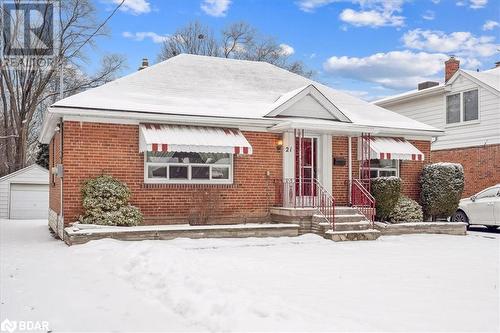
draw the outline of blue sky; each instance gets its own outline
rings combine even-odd
[[[315,72],[314,78],[337,89],[341,89],[368,100],[416,88],[417,83],[426,80],[442,80],[443,61],[450,55],[455,55],[461,60],[463,68],[484,70],[493,67],[495,61],[500,61],[500,4],[497,0],[164,0],[126,0],[125,4],[109,23],[110,37],[97,39],[97,49],[92,51],[90,67],[95,66],[100,56],[106,53],[119,53],[127,58],[128,68],[121,74],[126,74],[136,70],[142,58],[146,57],[155,62],[162,42],[177,29],[196,19],[217,31],[233,22],[246,21],[264,34],[273,36],[282,44],[289,46],[290,59],[303,61],[307,67]],[[100,16],[104,19],[120,0],[94,0]]]

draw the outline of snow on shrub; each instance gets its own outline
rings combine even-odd
[[[379,221],[385,221],[389,215],[393,210],[397,202],[400,195],[401,187],[401,178],[392,176],[394,177],[380,177],[371,179],[371,193],[374,197],[376,201],[376,216]]]
[[[419,222],[423,221],[423,214],[422,207],[415,201],[406,196],[401,195],[398,200],[394,208],[388,217],[388,220],[393,223],[408,222]]]
[[[139,224],[143,221],[143,217],[139,209],[129,204],[130,192],[129,188],[123,183],[111,176],[106,175],[102,175],[85,181],[81,191],[82,195],[82,203],[85,211],[84,215],[79,218],[82,223],[117,226],[134,226]]]
[[[462,165],[453,163],[436,163],[434,164],[426,165],[423,169],[420,180],[421,188],[421,201],[423,208],[424,215],[427,220],[430,216],[434,220],[438,217],[447,217],[453,214],[457,209],[464,187],[464,173]]]

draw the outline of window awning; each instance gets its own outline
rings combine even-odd
[[[184,152],[215,153],[252,154],[252,147],[241,132],[237,129],[208,127],[175,125],[157,124],[140,124],[139,145],[140,152],[148,151],[159,152]]]
[[[409,142],[401,138],[379,137],[372,137],[370,143],[371,152],[370,153],[370,159],[390,159],[407,160],[424,161],[424,154]]]

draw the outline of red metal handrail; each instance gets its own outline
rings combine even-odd
[[[352,206],[358,209],[372,224],[372,229],[374,224],[375,216],[375,203],[376,203],[375,199],[366,188],[363,184],[361,180],[353,179],[351,189],[351,202]]]
[[[277,182],[277,198],[276,205],[282,207],[305,208],[316,208],[329,224],[334,231],[335,229],[335,200],[331,194],[326,190],[320,182],[315,179],[307,178],[309,179],[285,179]]]

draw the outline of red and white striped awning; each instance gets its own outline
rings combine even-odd
[[[400,138],[382,137],[372,137],[370,141],[370,159],[390,159],[407,160],[424,161],[424,154],[418,149],[409,142],[404,139]]]
[[[154,124],[140,124],[139,145],[140,152],[148,151],[161,152],[184,152],[215,153],[252,154],[252,147],[241,132],[237,129],[178,125]]]

